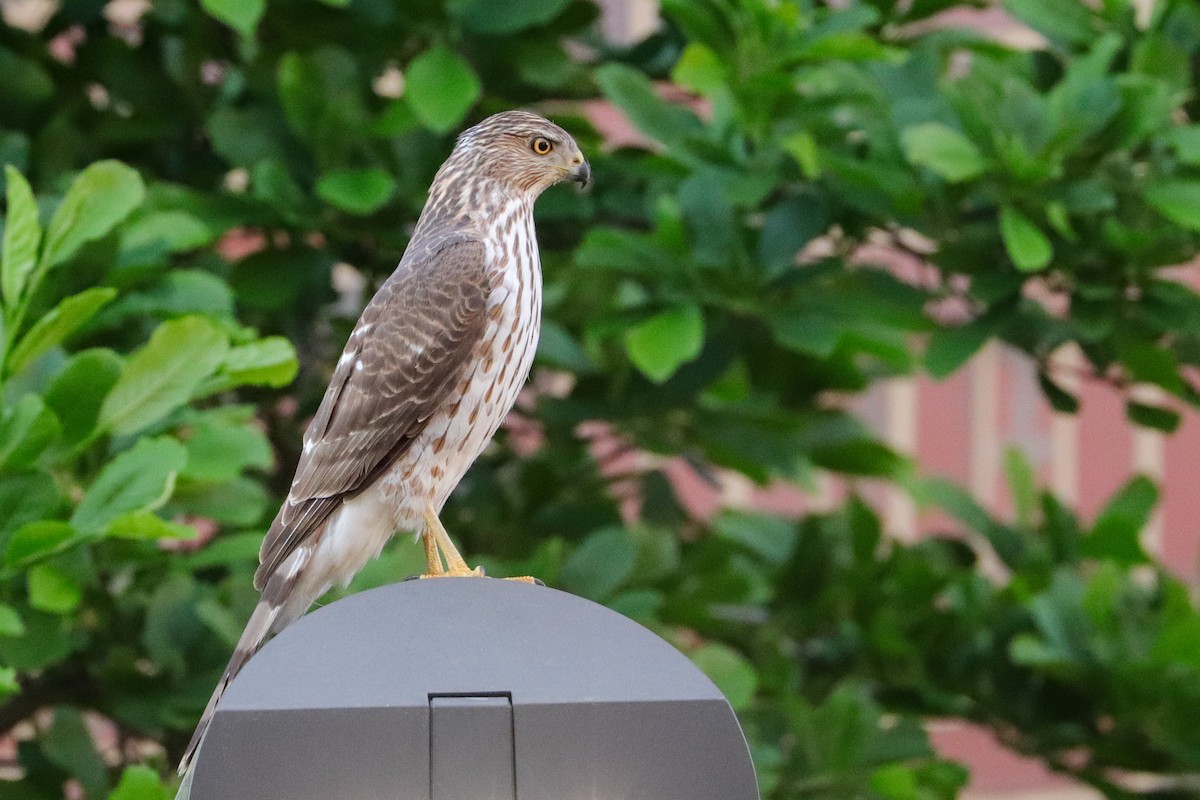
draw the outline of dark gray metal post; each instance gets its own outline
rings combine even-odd
[[[678,651],[643,627],[597,604],[548,588],[488,579],[442,579],[403,582],[352,596],[314,612],[287,629],[251,660],[227,691],[193,766],[190,800],[705,800],[758,800],[757,785],[745,741],[731,708],[713,684]]]

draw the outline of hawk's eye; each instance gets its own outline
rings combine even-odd
[[[553,143],[548,139],[544,137],[537,137],[532,142],[531,146],[534,153],[540,155],[548,155],[553,149]]]

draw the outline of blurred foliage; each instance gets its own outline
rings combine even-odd
[[[1008,0],[1006,9],[1045,37],[1029,52],[928,21],[955,0],[850,0],[834,10],[814,1],[663,0],[664,28],[628,49],[600,37],[595,6],[581,0],[215,0],[139,3],[69,0],[44,23],[0,26],[0,158],[7,166],[1,277],[3,401],[0,430],[0,732],[19,726],[19,755],[0,792],[19,800],[58,798],[71,780],[90,798],[156,800],[255,599],[250,579],[262,534],[292,473],[302,430],[366,295],[399,259],[431,178],[461,127],[514,105],[539,108],[570,128],[594,162],[595,191],[551,190],[538,205],[547,304],[537,371],[548,387],[521,415],[542,437],[531,453],[503,434],[447,505],[446,524],[493,573],[530,574],[629,614],[677,644],[725,690],[747,729],[766,798],[954,798],[968,776],[931,750],[921,719],[952,716],[988,725],[1006,744],[1115,797],[1194,797],[1200,742],[1188,716],[1200,687],[1200,614],[1186,587],[1151,561],[1138,539],[1158,497],[1152,482],[1136,477],[1089,523],[1036,487],[1029,464],[1009,454],[1013,520],[994,518],[957,486],[920,476],[838,400],[894,375],[952,375],[991,339],[1028,354],[1055,409],[1075,411],[1050,356],[1073,342],[1088,374],[1125,394],[1131,421],[1171,432],[1198,396],[1189,372],[1200,365],[1200,298],[1171,269],[1195,255],[1200,229],[1200,130],[1194,93],[1200,13],[1189,0],[1162,0],[1142,19],[1129,0]],[[629,446],[754,478],[811,484],[821,472],[885,480],[954,518],[954,530],[910,545],[890,541],[863,501],[794,521],[730,509],[705,522],[689,518],[660,470],[615,478],[597,463],[580,423],[604,420]],[[640,145],[606,149],[580,102],[599,97],[621,110],[644,137]],[[420,570],[418,550],[401,541],[360,574],[352,592]],[[882,248],[919,266],[915,281],[873,264]],[[639,523],[623,524],[618,496],[633,483],[642,501]]]

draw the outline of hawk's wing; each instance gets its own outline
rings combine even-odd
[[[264,541],[254,583],[258,589],[297,546],[318,529],[343,500],[363,489],[407,449],[459,381],[473,349],[486,328],[486,303],[490,291],[482,242],[456,240],[430,250],[398,269],[371,301],[351,335],[318,410],[305,435],[303,451],[291,489]]]

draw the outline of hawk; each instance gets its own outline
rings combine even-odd
[[[529,374],[539,336],[542,282],[532,210],[536,198],[548,187],[567,180],[587,185],[591,170],[574,139],[562,128],[533,113],[512,110],[494,115],[463,132],[435,177],[412,238],[398,266],[364,310],[343,351],[321,403],[304,436],[303,449],[290,490],[264,541],[253,583],[262,595],[179,765],[186,772],[220,698],[233,677],[267,639],[298,618],[332,585],[347,583],[398,530],[420,532],[431,576],[482,575],[466,566],[437,517],[444,502],[495,433]]]

